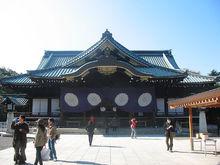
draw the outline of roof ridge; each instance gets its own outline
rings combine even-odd
[[[163,52],[163,57],[165,62],[168,66],[169,68],[174,69],[173,65],[172,65],[165,54]]]
[[[121,44],[112,38],[112,40],[109,40],[114,42],[123,48],[123,50],[124,48],[126,52],[123,52],[126,54],[130,56],[131,58],[140,63],[151,66],[152,64],[146,61],[139,57],[134,55],[132,51],[131,51]],[[117,47],[118,46],[113,43],[112,44],[113,44]],[[122,50],[120,48],[117,49]]]
[[[98,41],[90,47],[87,49],[83,51],[77,55],[76,56],[74,59],[74,61],[72,61],[68,62],[65,66],[68,66],[73,64],[77,61],[81,59],[83,57],[79,57],[82,56],[84,54],[88,54],[91,50],[92,49],[96,49],[97,47],[97,45],[99,45],[103,42],[105,42],[103,41],[107,38],[105,36],[105,38]],[[80,59],[77,59],[78,58]]]

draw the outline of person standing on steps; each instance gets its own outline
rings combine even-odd
[[[95,121],[93,116],[91,117],[90,118],[87,125],[86,130],[88,135],[89,143],[90,147],[92,144],[93,138],[95,126]]]
[[[174,124],[171,122],[171,119],[167,118],[167,120],[164,125],[166,139],[167,151],[168,151],[172,152],[173,146],[173,139],[175,132]]]
[[[17,120],[14,120],[11,125],[11,129],[15,130],[14,131],[13,138],[13,145],[15,153],[14,156],[15,165],[20,164],[18,165],[25,164],[26,159],[25,148],[26,150],[27,138],[27,133],[29,133],[29,127],[27,123],[25,121],[25,117],[24,115],[20,115],[17,122]]]

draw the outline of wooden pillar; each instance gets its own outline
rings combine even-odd
[[[87,123],[86,116],[86,112],[83,112],[83,125],[86,125]]]
[[[190,142],[191,150],[193,151],[194,150],[193,139],[193,128],[192,115],[192,109],[190,106],[188,110],[189,112],[189,128]]]
[[[48,108],[47,115],[50,116],[51,116],[52,112],[51,114],[51,98],[48,98]]]
[[[168,117],[169,116],[168,109],[168,91],[167,87],[165,87],[164,98],[164,104],[165,108],[164,106],[165,110],[164,108],[165,112],[164,110],[165,113],[165,116]]]

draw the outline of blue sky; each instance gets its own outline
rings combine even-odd
[[[177,62],[180,67],[200,72],[205,75],[213,69],[220,71],[220,1],[216,0],[139,0],[137,1],[131,0],[37,0],[0,0],[0,49],[1,55],[0,66],[13,69],[20,73],[24,73],[28,70],[35,70],[40,61],[45,50],[84,50],[88,48],[100,39],[102,33],[108,28],[115,39],[126,47],[131,50],[155,50],[172,49],[172,52]]]

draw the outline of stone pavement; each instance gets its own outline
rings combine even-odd
[[[220,138],[217,138],[218,151],[218,155],[216,156],[210,153],[205,156],[201,151],[197,151],[191,152],[188,138],[175,138],[174,143],[174,152],[172,153],[166,151],[165,141],[165,137],[155,136],[147,136],[139,137],[136,139],[132,139],[129,137],[112,137],[105,137],[101,135],[94,135],[93,147],[89,147],[88,143],[88,139],[86,135],[61,135],[61,139],[57,142],[56,146],[58,158],[58,162],[49,161],[45,161],[43,165],[67,165],[72,164],[87,165],[220,165]],[[8,148],[0,151],[0,165],[13,165],[13,148]],[[27,163],[33,164],[35,157],[35,151],[32,141],[27,146],[26,152],[27,158]],[[200,146],[195,146],[198,148]]]

